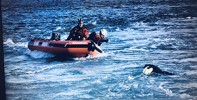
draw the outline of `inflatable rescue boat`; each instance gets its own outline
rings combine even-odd
[[[58,41],[54,41],[50,39],[43,39],[38,38],[30,40],[28,44],[28,48],[31,50],[35,50],[45,52],[52,54],[56,56],[63,57],[85,57],[89,55],[92,56],[94,56],[102,53],[102,51],[98,45],[96,44],[91,40],[68,40],[64,41],[60,40]]]

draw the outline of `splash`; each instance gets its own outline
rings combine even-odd
[[[46,53],[39,51],[33,51],[27,50],[25,53],[25,54],[30,56],[35,59],[43,58],[47,58],[54,57],[54,55]]]
[[[9,38],[2,44],[9,45],[14,45],[15,44],[11,38]]]
[[[2,44],[9,46],[10,47],[27,47],[28,42],[14,42],[13,39],[9,38]]]
[[[109,54],[104,52],[102,53],[97,55],[91,56],[93,55],[89,55],[88,57],[85,58],[89,59],[94,58],[98,58],[107,57],[108,55]]]

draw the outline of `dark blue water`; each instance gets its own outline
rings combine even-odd
[[[126,100],[133,99],[197,99],[197,12],[197,4],[195,0],[181,0],[177,1],[165,0],[158,0],[122,1],[117,0],[113,1],[103,0],[77,0],[73,1],[53,0],[33,0],[2,0],[3,40],[5,69],[6,87],[6,95],[8,100],[38,100],[42,99],[57,100],[74,100],[78,99],[103,100],[122,99]],[[29,40],[35,37],[50,38],[51,32],[59,32],[62,36],[62,40],[66,39],[71,28],[76,25],[76,19],[83,17],[86,25],[90,32],[99,31],[102,27],[108,31],[109,43],[104,43],[101,47],[104,53],[97,57],[93,57],[69,59],[64,59],[56,58],[49,54],[41,52],[28,50],[27,45]],[[159,75],[147,76],[142,74],[143,66],[148,63],[157,65],[163,70],[176,74],[172,76]]]

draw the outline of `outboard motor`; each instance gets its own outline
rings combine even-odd
[[[60,39],[60,34],[58,33],[52,33],[51,40],[54,40],[59,41]]]

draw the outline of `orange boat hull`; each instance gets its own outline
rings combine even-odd
[[[66,57],[85,57],[89,55],[92,56],[98,55],[98,54],[102,53],[101,49],[93,42],[89,40],[79,41],[54,41],[43,39],[34,39],[30,41],[29,40],[28,47],[31,50],[36,50],[49,53],[55,55],[55,56]]]

